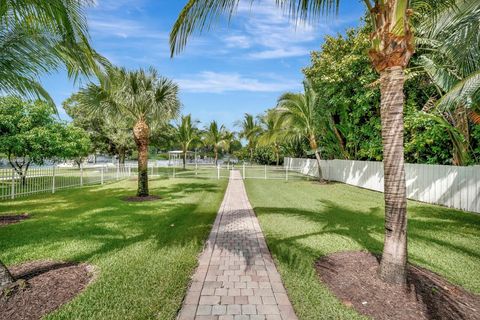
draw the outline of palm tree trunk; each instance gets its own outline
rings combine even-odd
[[[119,163],[121,167],[124,167],[125,163],[126,154],[126,150],[122,148],[121,148],[118,153],[119,155]]]
[[[216,146],[214,148],[215,166],[216,165],[218,164],[218,151]]]
[[[384,176],[385,220],[385,228],[384,247],[379,272],[380,278],[387,282],[404,284],[406,280],[407,242],[407,216],[406,187],[404,165],[403,132],[404,125],[403,121],[404,87],[405,75],[401,66],[387,68],[380,73],[381,93],[381,110]]]
[[[252,146],[250,149],[250,164],[252,164],[253,160],[253,152],[254,150]]]
[[[321,158],[319,150],[318,152],[318,147],[315,136],[314,135],[310,135],[309,138],[310,146],[314,152],[317,163],[318,171],[318,178],[319,182],[325,182],[325,180],[323,178],[323,173],[321,167]]]
[[[135,142],[137,146],[138,154],[138,181],[137,196],[142,197],[149,195],[148,180],[148,147],[150,130],[146,122],[142,119],[139,119],[135,125],[133,130],[134,134]]]
[[[186,163],[187,153],[186,149],[183,153],[183,169],[186,169]]]
[[[14,281],[14,280],[11,274],[4,264],[0,260],[0,289],[4,288],[4,287],[9,285],[13,283]]]

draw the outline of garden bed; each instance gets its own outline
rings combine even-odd
[[[408,264],[406,286],[385,283],[379,277],[377,273],[380,258],[368,252],[341,252],[322,257],[316,264],[316,269],[322,280],[337,297],[348,307],[352,307],[360,313],[376,319],[394,320],[463,319],[480,319],[480,297],[467,292],[461,288],[450,283],[438,275],[426,269]]]
[[[35,261],[12,267],[10,270],[16,281],[14,285],[4,290],[0,294],[0,319],[19,320],[40,319],[42,316],[51,312],[72,299],[81,292],[89,284],[93,277],[93,268],[86,264],[81,264],[64,262],[42,261]]]

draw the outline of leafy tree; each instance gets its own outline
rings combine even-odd
[[[212,121],[205,129],[203,134],[204,136],[204,144],[213,148],[215,165],[219,164],[218,163],[218,150],[224,143],[225,134],[226,129],[223,125],[219,127],[217,121]]]
[[[445,4],[451,5],[451,0],[438,0],[432,6],[432,1],[386,0],[363,0],[372,21],[371,45],[368,54],[375,69],[380,75],[380,92],[381,96],[380,111],[382,123],[382,137],[385,186],[384,190],[385,208],[385,231],[384,248],[379,270],[379,277],[386,282],[406,284],[407,243],[407,210],[403,139],[403,118],[405,71],[414,52],[414,39],[411,18],[415,9],[420,15],[424,11],[433,16]],[[200,31],[218,21],[219,14],[233,15],[240,0],[189,0],[183,9],[173,27],[170,40],[172,55],[185,47],[188,37],[196,31]],[[341,1],[321,0],[279,0],[275,2],[279,7],[286,8],[289,15],[296,20],[314,19],[337,10]]]
[[[137,196],[144,197],[149,195],[148,182],[148,151],[151,128],[163,125],[176,116],[180,108],[180,103],[178,97],[178,86],[170,80],[159,76],[157,71],[153,67],[146,71],[142,69],[134,71],[128,71],[122,68],[108,68],[106,73],[101,79],[100,84],[90,84],[78,92],[78,99],[79,103],[100,114],[119,115],[131,122],[133,130],[133,136],[138,150],[138,183]]]
[[[253,154],[258,142],[258,138],[261,132],[262,128],[255,119],[253,115],[246,113],[245,112],[244,119],[235,123],[236,126],[240,128],[239,137],[247,140],[247,148],[250,154],[250,158],[249,159],[251,163],[253,160]]]
[[[190,148],[195,142],[199,142],[200,140],[198,128],[196,127],[197,121],[192,121],[190,113],[181,117],[181,121],[176,128],[176,140],[180,143],[183,155],[183,168],[186,169],[186,164],[187,154]]]
[[[47,73],[65,66],[69,76],[75,78],[81,75],[91,75],[99,72],[103,66],[108,65],[108,61],[93,50],[90,46],[87,27],[87,23],[84,12],[85,6],[94,2],[89,0],[56,0],[42,1],[20,0],[2,0],[0,4],[0,72],[0,92],[7,95],[19,95],[45,99],[54,105],[52,100],[37,79],[40,74]]]
[[[88,134],[92,143],[90,153],[96,155],[97,153],[114,154],[118,156],[120,164],[124,164],[126,156],[136,147],[133,139],[131,122],[128,118],[122,117],[117,114],[104,114],[96,112],[92,112],[89,107],[81,104],[78,100],[78,94],[74,94],[63,102],[63,106],[67,113],[72,119],[72,123],[77,127],[84,129]]]
[[[88,155],[90,144],[87,134],[82,129],[61,123],[55,120],[53,116],[51,107],[47,104],[39,101],[35,102],[26,102],[14,97],[5,97],[0,99],[0,152],[6,154],[9,163],[21,179],[23,184],[26,184],[27,171],[32,163],[39,164],[44,164],[45,160],[68,159],[72,159],[84,157]]]

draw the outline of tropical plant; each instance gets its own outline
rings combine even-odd
[[[258,141],[259,134],[261,133],[262,128],[255,119],[253,115],[245,113],[243,120],[235,122],[235,125],[240,128],[239,137],[247,140],[247,148],[250,154],[250,162],[254,161],[253,160],[254,151],[257,145]]]
[[[199,121],[192,121],[191,114],[181,116],[181,122],[176,126],[176,140],[180,143],[183,155],[183,168],[186,169],[186,164],[187,154],[192,145],[200,140],[198,129],[196,125]]]
[[[276,165],[278,166],[280,162],[280,153],[281,145],[285,138],[286,129],[283,124],[279,115],[275,110],[268,110],[264,115],[259,117],[259,121],[261,126],[262,126],[262,130],[258,140],[260,146],[267,147],[271,147],[274,153],[275,161]]]
[[[217,121],[213,121],[205,128],[204,135],[204,144],[213,148],[215,165],[219,164],[218,163],[218,150],[224,143],[225,134],[226,130],[223,125],[219,127]]]
[[[318,145],[318,141],[317,128],[316,124],[317,120],[315,109],[318,103],[318,95],[312,87],[310,81],[306,80],[304,82],[304,93],[286,93],[281,96],[278,101],[278,105],[275,110],[278,115],[278,120],[284,128],[289,128],[286,132],[286,136],[291,138],[304,137],[308,140],[311,151],[315,156],[317,162],[318,172],[318,178],[320,182],[325,182],[322,172],[321,165],[321,154]]]
[[[149,195],[148,182],[148,150],[150,133],[152,127],[163,125],[177,115],[180,108],[180,103],[178,97],[178,86],[170,80],[159,76],[157,71],[153,67],[146,71],[142,69],[134,71],[128,71],[122,68],[109,68],[99,84],[90,84],[78,93],[79,103],[91,108],[92,112],[104,113],[110,116],[120,115],[129,120],[133,130],[133,136],[138,150],[138,183],[137,196],[144,197]]]
[[[437,121],[440,125],[449,127],[448,124],[454,126],[463,137],[461,140],[456,134],[450,134],[453,147],[453,164],[464,165],[468,163],[469,135],[469,117],[474,123],[480,104],[480,13],[480,2],[473,0],[455,0],[455,8],[445,8],[435,17],[426,16],[419,25],[417,33],[419,57],[411,69],[413,74],[427,74],[437,89],[438,94],[432,97],[425,106],[425,111],[433,113],[432,117],[440,117],[444,119]]]
[[[384,248],[378,274],[382,280],[392,283],[406,283],[407,246],[407,209],[403,143],[403,117],[405,70],[414,51],[414,38],[411,26],[411,17],[415,11],[420,14],[425,10],[432,16],[443,5],[451,5],[451,0],[428,1],[424,0],[363,0],[372,21],[371,46],[368,54],[374,67],[380,75],[382,133],[385,186],[384,190],[385,204],[385,229]],[[188,38],[192,33],[211,27],[213,22],[219,21],[218,16],[224,13],[232,17],[240,0],[189,0],[181,12],[172,29],[170,40],[172,55],[185,47]],[[278,6],[286,9],[290,17],[296,20],[314,20],[320,16],[337,11],[340,1],[324,0],[279,0],[275,1]]]
[[[54,105],[53,101],[37,79],[39,75],[57,70],[61,67],[66,67],[69,76],[75,78],[81,75],[87,75],[98,74],[103,67],[109,64],[107,60],[94,51],[90,46],[86,18],[83,9],[94,2],[89,0],[51,0],[47,1],[15,0],[2,0],[0,6],[0,93],[7,95],[20,95],[32,98],[42,98]]]

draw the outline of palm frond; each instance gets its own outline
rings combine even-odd
[[[218,22],[222,16],[226,16],[230,20],[236,12],[240,0],[189,0],[180,13],[171,31],[170,38],[171,55],[180,52],[185,48],[188,38],[196,31],[200,33],[206,29],[210,29],[214,23]],[[305,20],[315,20],[322,14],[326,14],[337,11],[340,0],[275,0],[276,5],[286,13],[291,19],[296,21]],[[250,0],[251,4],[256,0]]]

